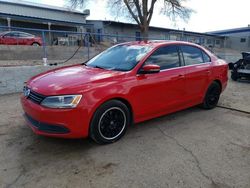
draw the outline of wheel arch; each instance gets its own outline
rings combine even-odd
[[[102,101],[95,107],[93,112],[92,113],[90,122],[90,124],[92,120],[94,115],[100,106],[101,106],[107,102],[114,100],[115,100],[119,101],[123,103],[128,107],[131,117],[131,122],[129,123],[133,124],[134,122],[134,117],[133,108],[131,104],[125,97],[117,96],[118,97],[112,96],[114,97],[108,98]]]
[[[132,106],[128,100],[124,98],[120,97],[116,97],[118,98],[114,98],[110,100],[116,100],[120,101],[125,104],[128,108],[131,116],[131,122],[129,123],[133,124],[134,120],[134,115]]]
[[[40,46],[42,45],[39,43],[40,42],[34,41],[30,44],[32,45],[36,44]]]
[[[219,84],[221,92],[222,90],[222,82],[218,79],[217,79],[213,80],[213,81],[210,85],[214,82]]]

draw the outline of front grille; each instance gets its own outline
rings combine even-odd
[[[25,112],[24,116],[29,123],[40,131],[47,133],[56,134],[65,134],[70,132],[71,131],[67,128],[61,125],[53,125],[41,122],[34,119],[26,113]]]
[[[45,96],[37,93],[31,90],[29,96],[26,98],[38,104],[40,104],[42,101],[43,100],[45,99]]]

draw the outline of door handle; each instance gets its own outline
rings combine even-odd
[[[211,71],[210,70],[206,70],[206,74],[209,75],[211,74]]]
[[[173,80],[177,80],[184,79],[185,76],[181,74],[180,74],[177,76],[173,77],[172,81]]]

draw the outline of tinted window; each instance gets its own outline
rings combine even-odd
[[[19,35],[19,37],[27,38],[28,37],[32,37],[33,35],[26,33],[20,33],[22,32],[18,33]]]
[[[204,52],[202,50],[203,58],[204,62],[211,62],[211,60],[209,56]]]
[[[8,33],[4,36],[9,37],[18,37],[18,34],[15,32],[11,32],[9,33]]]
[[[190,65],[199,64],[204,62],[203,59],[202,51],[198,48],[191,46],[181,46],[182,51],[183,53],[185,64],[186,65]]]
[[[158,49],[147,59],[145,63],[148,64],[154,64],[159,65],[161,70],[166,69],[178,67],[180,66],[179,55],[178,51],[176,46],[165,46],[167,47],[162,47]]]
[[[123,44],[125,45],[119,45],[108,49],[91,59],[87,64],[87,66],[101,68],[113,70],[127,71],[130,70],[135,67],[140,60],[150,51],[152,50],[152,47],[148,46],[138,45],[129,45]]]

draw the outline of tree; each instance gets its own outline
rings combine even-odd
[[[189,19],[191,12],[192,14],[192,9],[188,8],[183,5],[186,0],[107,0],[110,6],[109,7],[114,10],[119,10],[120,13],[125,13],[126,16],[128,16],[134,20],[138,25],[142,34],[143,40],[147,40],[148,36],[149,26],[153,15],[155,10],[156,5],[157,3],[160,8],[160,13],[161,13],[169,17],[173,20],[178,17],[184,20],[185,20]],[[80,6],[81,7],[86,4],[88,0],[69,0],[70,4],[75,8]]]

